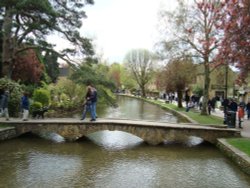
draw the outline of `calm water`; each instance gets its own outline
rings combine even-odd
[[[170,113],[162,109],[155,105],[150,104],[138,99],[127,97],[121,96],[117,96],[119,106],[116,108],[104,108],[98,109],[97,114],[102,117],[109,118],[130,119],[148,120],[151,121],[171,122],[175,123],[180,121],[174,116]]]
[[[238,167],[233,164],[226,158],[213,146],[204,144],[196,145],[194,144],[201,142],[197,139],[192,139],[187,143],[174,143],[157,146],[150,146],[143,143],[141,139],[129,134],[117,131],[113,132],[107,131],[103,131],[89,135],[89,140],[85,140],[72,143],[68,143],[60,142],[61,138],[53,134],[45,136],[47,138],[31,137],[28,136],[6,141],[0,143],[0,187],[16,188],[37,187],[53,188],[66,187],[121,188],[152,188],[156,187],[169,188],[204,188],[245,188],[250,187],[250,177],[241,172]],[[136,114],[138,109],[140,113],[140,117],[132,116],[137,120],[141,117],[149,117],[154,116],[158,119],[165,121],[166,116],[170,116],[163,111],[161,117],[159,116],[161,109],[157,109],[157,113],[148,113],[149,109],[156,107],[134,99],[122,98],[119,108],[105,110],[108,117],[118,118],[120,113],[122,118],[130,118],[125,114],[129,113]],[[105,112],[98,111],[99,115],[105,116]],[[134,106],[129,105],[130,101]],[[172,116],[170,119],[174,121]]]

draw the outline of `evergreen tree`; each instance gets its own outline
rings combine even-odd
[[[78,55],[82,53],[83,57],[90,56],[94,54],[90,40],[80,35],[79,29],[82,27],[82,19],[87,17],[83,9],[88,4],[94,4],[93,0],[78,1],[74,0],[44,0],[40,1],[28,0],[0,0],[0,15],[3,19],[3,24],[1,30],[3,39],[2,46],[2,58],[3,66],[2,75],[11,78],[13,66],[19,53],[31,48],[39,48],[53,51],[62,59],[70,63],[69,55]],[[70,47],[59,52],[53,50],[53,44],[49,43],[46,39],[46,37],[52,34],[57,34],[64,38],[71,44]]]

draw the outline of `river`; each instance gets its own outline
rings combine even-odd
[[[71,143],[69,142],[62,142],[62,138],[53,134],[44,138],[32,136],[25,136],[6,141],[0,143],[0,187],[13,188],[44,188],[78,187],[109,188],[197,188],[203,187],[210,188],[245,188],[250,187],[250,177],[245,174],[234,164],[223,155],[215,146],[208,144],[198,144],[200,139],[191,139],[189,143],[168,143],[157,146],[151,146],[146,144],[139,138],[127,133],[116,131],[103,131],[89,135],[89,139]],[[126,118],[178,122],[176,118],[158,107],[136,99],[120,97],[118,101],[120,106],[115,109],[110,108],[98,111],[99,117],[116,118]]]

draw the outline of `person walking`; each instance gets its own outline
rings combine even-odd
[[[224,119],[223,124],[227,124],[227,115],[229,103],[229,100],[226,98],[225,98],[222,103],[224,115]]]
[[[208,114],[211,115],[212,108],[213,104],[211,103],[213,103],[211,99],[209,97],[208,103],[207,101],[208,108],[207,106],[208,110]]]
[[[93,121],[97,120],[95,118],[94,112],[92,108],[93,108],[92,103],[93,94],[91,88],[91,86],[87,86],[87,92],[85,98],[84,104],[83,105],[83,109],[82,118],[79,120],[84,120],[86,116],[87,112],[90,112],[91,116],[91,120],[89,121]]]
[[[21,100],[21,109],[23,114],[22,119],[24,121],[28,121],[29,111],[29,106],[30,106],[28,97],[28,93],[26,92],[24,92],[22,97]]]
[[[241,127],[242,129],[242,124],[241,123],[243,122],[244,114],[244,105],[240,105],[238,111],[238,119],[239,125],[238,123],[240,129]]]
[[[248,121],[250,118],[250,100],[249,100],[246,105],[247,117]]]
[[[98,118],[97,117],[96,111],[97,97],[97,91],[95,87],[91,84],[90,84],[92,95],[91,100],[92,104],[91,102],[92,108],[91,107],[92,111],[92,112],[94,116],[94,119]]]
[[[9,91],[5,91],[3,95],[1,97],[1,101],[0,105],[1,111],[1,117],[4,116],[5,116],[7,122],[9,119],[8,107],[9,97]]]
[[[189,89],[186,89],[184,98],[186,105],[186,112],[188,112],[190,108],[189,107],[190,98],[189,93]]]

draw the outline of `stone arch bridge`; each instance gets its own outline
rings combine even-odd
[[[60,135],[69,141],[74,141],[91,133],[104,130],[115,131],[121,131],[129,133],[139,137],[149,144],[156,145],[161,143],[167,140],[177,140],[186,138],[190,136],[194,136],[202,138],[204,140],[214,144],[216,143],[218,138],[240,137],[240,131],[235,129],[223,128],[218,128],[210,126],[203,126],[195,124],[183,124],[169,123],[146,121],[129,120],[107,119],[99,119],[95,122],[82,121],[75,119],[69,119],[64,118],[62,119],[52,119],[23,121],[19,120],[4,121],[0,122],[3,124],[7,124],[16,128],[17,135],[21,135],[29,132],[37,134],[41,133],[52,132],[56,133]]]

